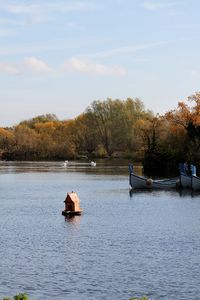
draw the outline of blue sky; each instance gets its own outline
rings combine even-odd
[[[81,0],[77,1],[59,0],[0,0],[0,126],[9,126],[14,125],[23,120],[47,113],[54,113],[62,120],[76,117],[81,113],[95,100],[104,100],[109,97],[122,99],[138,97],[142,100],[146,108],[161,114],[177,106],[178,101],[186,100],[187,97],[200,89],[200,20],[199,16],[200,6],[200,0],[161,0],[157,1],[141,0]]]

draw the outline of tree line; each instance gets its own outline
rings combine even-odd
[[[125,100],[115,99],[108,99],[101,101],[93,101],[89,107],[81,114],[76,118],[68,120],[60,120],[53,114],[48,114],[35,117],[29,120],[22,121],[18,125],[8,128],[0,127],[0,158],[4,160],[55,160],[76,159],[83,156],[99,158],[116,157],[123,157],[142,162],[149,169],[156,168],[158,172],[167,168],[177,168],[177,163],[181,161],[189,160],[198,165],[200,164],[200,91],[193,94],[184,102],[179,102],[176,109],[170,111],[162,115],[155,115],[152,111],[145,109],[143,102],[137,98],[129,98]]]

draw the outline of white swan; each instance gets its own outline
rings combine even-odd
[[[63,164],[64,167],[67,167],[68,163],[68,160],[66,160]]]

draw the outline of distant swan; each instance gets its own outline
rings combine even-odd
[[[68,163],[68,160],[66,160],[63,164],[64,167],[67,167]]]
[[[96,162],[92,161],[90,162],[91,166],[95,166],[94,167],[96,166]]]

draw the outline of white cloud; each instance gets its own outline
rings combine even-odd
[[[94,7],[95,6],[90,3],[85,1],[74,1],[70,3],[62,2],[57,1],[59,2],[55,3],[51,3],[47,4],[46,8],[52,11],[66,12],[79,11],[87,11],[93,9]]]
[[[5,63],[0,63],[0,72],[5,73],[12,75],[18,75],[20,72],[18,68],[11,64]]]
[[[6,37],[12,35],[12,34],[11,30],[7,29],[0,29],[0,37]]]
[[[147,49],[160,46],[166,45],[169,42],[163,41],[159,42],[158,42],[147,44],[140,44],[125,46],[111,49],[91,54],[81,55],[83,57],[104,57],[108,57],[116,55],[122,55],[135,52],[138,51]]]
[[[59,40],[61,39],[57,40],[49,41],[45,41],[45,43],[41,43],[18,46],[17,46],[13,48],[7,46],[7,47],[0,46],[0,56],[6,56],[21,55],[23,54],[28,56],[29,55],[33,55],[33,53],[41,53],[39,52],[46,53],[52,51],[56,51],[73,48],[74,47],[66,43],[62,44],[63,40]],[[76,47],[80,46],[80,43],[76,44],[79,45]]]
[[[39,5],[35,5],[31,4],[32,5],[23,5],[13,4],[9,4],[4,7],[4,8],[7,12],[15,14],[32,14],[37,12],[40,7]]]
[[[23,23],[19,21],[14,20],[10,18],[0,18],[0,24],[3,25],[22,25]]]
[[[67,70],[78,71],[76,72],[84,73],[100,75],[113,75],[122,76],[126,74],[126,70],[123,68],[119,66],[109,66],[101,64],[93,63],[87,61],[79,58],[71,58],[73,59],[69,59],[63,66],[64,69]]]
[[[38,3],[20,4],[20,2],[13,4],[7,4],[3,5],[0,9],[12,14],[26,15],[37,21],[44,21],[49,20],[48,15],[50,14],[52,15],[58,13],[66,13],[78,11],[86,11],[91,10],[94,6],[88,2],[84,1],[72,1],[67,3],[64,1],[50,2],[52,1],[46,1],[46,3]]]
[[[40,73],[51,72],[52,70],[50,66],[46,63],[45,62],[34,57],[29,57],[31,58],[26,58],[24,61],[25,65],[30,69],[33,71],[40,72]]]
[[[68,43],[60,39],[57,39],[52,41],[46,42],[42,44],[38,43],[33,45],[32,44],[28,45],[20,46],[12,48],[10,47],[0,47],[0,56],[26,55],[35,55],[35,53],[44,53],[52,51],[69,50],[75,48],[81,48],[81,42],[84,43],[82,39],[78,40],[80,41],[75,40],[76,44],[71,45]],[[82,54],[84,53],[80,53],[76,56],[88,59],[107,58],[109,57],[123,55],[136,52],[137,51],[141,51],[147,49],[164,46],[170,42],[168,41],[162,41],[146,44],[139,44],[124,46],[92,53]]]
[[[190,72],[190,76],[193,78],[199,78],[199,73],[200,75],[199,70],[195,69],[192,69]]]
[[[4,12],[8,13],[12,18],[14,14],[22,19],[20,21],[25,27],[28,23],[30,25],[35,24],[52,22],[58,19],[56,18],[62,14],[68,14],[72,12],[86,12],[94,9],[94,5],[87,1],[65,1],[61,0],[55,1],[51,1],[47,0],[42,3],[39,1],[35,1],[31,0],[26,2],[18,0],[19,1],[11,2],[10,0],[0,3],[0,12]],[[9,22],[12,25],[13,20]],[[7,19],[6,22],[8,23]]]
[[[162,1],[158,2],[146,1],[141,4],[141,6],[147,10],[152,11],[157,11],[161,9],[171,8],[177,5],[179,3],[175,2],[160,2]]]

